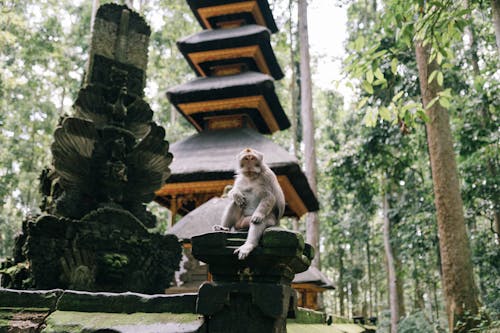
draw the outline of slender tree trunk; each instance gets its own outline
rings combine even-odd
[[[299,232],[300,228],[299,227],[299,222],[298,218],[294,217],[290,218],[292,219],[292,230],[295,231]]]
[[[66,88],[67,87],[63,86],[62,97],[61,95],[61,100],[59,108],[59,115],[62,116],[64,112],[64,104],[66,92]]]
[[[298,19],[299,27],[300,49],[301,101],[301,112],[304,148],[305,173],[312,190],[315,195],[317,194],[316,173],[316,157],[314,137],[314,116],[312,106],[312,90],[309,49],[307,17],[307,0],[298,0]],[[316,212],[307,213],[306,220],[306,236],[307,242],[315,248],[316,254],[311,265],[320,269],[319,236],[319,218]]]
[[[170,124],[171,126],[175,125],[177,116],[177,112],[174,106],[172,105],[170,109]]]
[[[339,253],[339,276],[337,286],[339,301],[340,314],[341,316],[345,316],[345,296],[344,271],[344,269],[345,271],[343,259],[344,261],[344,251],[339,245],[338,255]]]
[[[293,152],[297,157],[298,151],[298,139],[297,135],[298,121],[297,117],[298,111],[298,98],[297,83],[296,58],[296,47],[294,41],[295,35],[293,31],[293,14],[292,7],[294,0],[289,0],[289,7],[288,7],[290,19],[289,29],[290,47],[290,56],[291,72],[292,72],[290,84],[291,102],[291,122],[292,142],[292,146]]]
[[[366,241],[367,264],[368,280],[368,287],[369,307],[369,316],[372,317],[373,315],[373,306],[372,279],[372,273],[371,252],[369,235],[367,240]]]
[[[500,0],[491,0],[492,6],[492,12],[496,41],[497,45],[500,55]]]
[[[416,311],[420,310],[423,311],[425,310],[425,303],[423,298],[423,294],[422,290],[421,281],[419,278],[417,268],[416,270],[416,266],[413,271],[414,289],[414,299],[413,310]],[[431,316],[432,314],[432,309],[431,311]]]
[[[438,322],[440,321],[439,308],[439,302],[437,294],[437,283],[435,282],[432,283],[433,289],[434,306],[436,317],[436,322]]]
[[[382,206],[383,212],[383,229],[384,247],[386,258],[388,274],[389,305],[390,309],[391,319],[390,333],[397,333],[397,325],[399,318],[399,307],[397,287],[396,280],[396,275],[395,262],[392,249],[390,235],[390,229],[391,229],[389,216],[388,215],[389,208],[387,195],[384,191],[383,198]]]
[[[471,24],[465,27],[465,32],[468,37],[468,43],[469,51],[471,55],[471,62],[474,74],[479,75],[480,73],[479,64],[479,58],[477,52],[477,42],[475,37],[475,33],[473,24],[471,20]],[[470,10],[470,4],[469,0],[465,0],[465,7]],[[471,17],[471,15],[468,15],[467,19],[471,19]]]
[[[448,113],[438,102],[426,110],[429,120],[426,124],[429,151],[434,189],[442,267],[443,288],[445,293],[450,330],[462,331],[455,326],[458,320],[467,320],[463,316],[466,311],[472,315],[478,314],[478,300],[477,291],[474,281],[470,247],[464,220],[462,200],[460,194],[459,183]],[[420,41],[416,41],[416,55],[422,99],[425,108],[435,96],[442,90],[435,79],[428,84],[429,75],[435,70],[440,70],[435,60],[429,63],[429,49],[423,45]],[[473,323],[468,321],[466,327],[473,327]]]
[[[393,248],[393,257],[395,266],[396,276],[396,286],[398,306],[398,316],[399,314],[398,320],[406,315],[405,301],[404,292],[404,280],[402,274],[401,260],[400,260],[398,255],[398,251]]]
[[[90,26],[90,34],[91,32],[92,34],[95,21],[96,14],[100,4],[100,1],[98,0],[93,0],[92,3],[92,10]]]

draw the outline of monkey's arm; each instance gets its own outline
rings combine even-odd
[[[228,196],[238,207],[243,208],[247,203],[247,201],[245,197],[242,193],[238,188],[238,184],[234,184],[236,185],[229,191]]]
[[[271,213],[273,208],[276,203],[276,197],[269,191],[265,191],[255,211],[252,215],[251,223],[260,224],[264,219],[267,216]]]

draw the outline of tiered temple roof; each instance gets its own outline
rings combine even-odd
[[[251,24],[258,24],[266,27],[273,33],[278,31],[276,24],[267,0],[207,0],[203,1],[195,0],[187,0],[190,7],[201,26],[205,29],[211,29],[235,27]]]
[[[319,205],[296,158],[264,136],[288,128],[290,123],[279,101],[274,88],[274,79],[281,79],[283,74],[270,43],[270,35],[277,30],[268,2],[264,0],[252,1],[225,0],[187,1],[200,23],[206,30],[180,40],[177,44],[180,50],[198,76],[193,81],[168,89],[167,96],[176,109],[200,132],[190,137],[173,144],[171,148],[174,158],[171,168],[172,173],[166,184],[156,192],[156,201],[170,209],[174,215],[185,215],[213,197],[221,196],[225,186],[232,184],[236,166],[236,156],[243,148],[251,147],[264,153],[264,160],[276,174],[285,195],[286,205],[286,215],[299,217],[309,211],[317,211]]]
[[[283,79],[283,73],[280,67],[270,44],[270,32],[268,29],[258,25],[248,25],[230,29],[207,30],[197,33],[183,39],[177,42],[178,48],[184,56],[197,75],[202,76],[224,75],[247,71],[258,71],[272,76],[276,79]]]
[[[290,123],[283,109],[275,92],[273,80],[270,76],[256,72],[247,72],[239,74],[196,79],[190,82],[175,87],[166,92],[169,100],[189,122],[193,124],[198,131],[226,128],[235,128],[248,127],[257,129],[260,133],[269,134],[289,127]]]
[[[318,203],[298,163],[297,159],[280,146],[251,129],[229,129],[216,131],[205,131],[173,144],[170,149],[175,157],[171,165],[172,174],[167,183],[157,194],[166,206],[171,205],[174,198],[180,195],[188,197],[192,194],[206,194],[209,198],[221,195],[225,186],[232,184],[234,179],[234,170],[237,165],[235,156],[246,147],[251,147],[263,153],[265,161],[276,174],[284,192],[287,205],[285,214],[289,216],[301,216],[308,211],[318,211]],[[186,200],[183,205],[178,206],[181,212],[190,212],[190,200]]]

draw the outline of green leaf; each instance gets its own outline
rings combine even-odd
[[[368,82],[368,83],[372,84],[374,79],[374,74],[372,70],[370,68],[366,73],[366,79]]]
[[[444,77],[442,72],[440,70],[437,75],[437,84],[438,82],[439,86],[443,86],[444,81]]]
[[[382,80],[376,80],[373,82],[373,86],[383,85],[384,84],[388,82],[384,79]]]
[[[448,88],[439,92],[438,93],[439,96],[451,98],[452,96],[451,92],[451,88]]]
[[[386,107],[383,106],[379,108],[379,114],[382,119],[389,121],[391,120],[390,110]]]
[[[437,55],[436,60],[439,65],[441,65],[443,58],[443,57],[442,53],[438,52],[437,51]]]
[[[428,79],[428,83],[430,84],[434,79],[438,73],[439,72],[438,70],[434,70],[430,75]]]
[[[416,103],[412,102],[414,103],[409,103],[405,105],[402,107],[402,111],[405,112],[411,109],[413,109],[421,107],[421,104],[420,103]]]
[[[367,102],[368,101],[368,97],[363,98],[359,103],[358,102],[357,109],[361,109]]]
[[[440,105],[445,108],[448,109],[450,106],[450,102],[448,98],[440,98],[439,101]]]
[[[397,93],[392,99],[393,102],[395,102],[401,98],[404,93],[404,91],[401,91]]]
[[[398,60],[397,58],[393,58],[391,62],[391,72],[395,75],[397,74]]]
[[[440,96],[438,96],[434,98],[426,105],[425,109],[430,109],[440,98]]]
[[[372,108],[368,109],[363,120],[365,125],[370,127],[374,127],[376,125],[378,114],[376,109]]]
[[[384,80],[384,78],[385,80],[384,75],[380,69],[381,68],[377,68],[375,72],[375,77],[376,77],[380,80]]]
[[[368,82],[367,81],[363,81],[362,86],[362,87],[367,93],[372,94],[374,93],[373,86]]]
[[[361,35],[355,40],[354,45],[355,50],[360,51],[361,51],[364,46],[365,42],[364,37]]]
[[[431,120],[430,119],[426,113],[423,110],[419,109],[421,110],[417,110],[417,116],[425,122],[427,123]]]
[[[436,52],[432,52],[428,60],[428,64],[432,63],[432,62],[436,57],[437,53]]]
[[[379,51],[373,54],[373,58],[375,59],[381,57],[387,53],[387,50],[383,50]]]

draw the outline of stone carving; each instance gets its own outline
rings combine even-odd
[[[125,6],[106,4],[98,9],[90,56],[88,74],[75,102],[73,115],[62,117],[55,132],[52,146],[53,162],[51,167],[42,171],[40,178],[40,190],[44,196],[41,205],[44,215],[27,218],[23,225],[23,234],[17,239],[14,258],[1,266],[2,286],[17,288],[68,288],[86,290],[125,291],[129,290],[150,293],[162,292],[168,287],[181,258],[181,248],[175,236],[152,233],[147,229],[156,226],[156,217],[146,210],[145,204],[153,200],[155,191],[161,187],[170,174],[169,165],[172,159],[164,129],[152,121],[153,111],[143,99],[144,76],[150,30],[142,18]],[[127,45],[139,42],[134,49]]]

